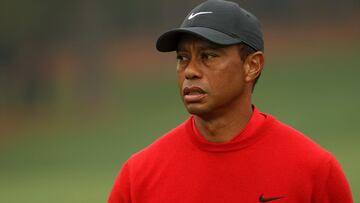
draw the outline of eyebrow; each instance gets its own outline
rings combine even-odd
[[[205,44],[198,45],[197,48],[202,51],[205,50],[216,50],[221,49],[225,46],[215,44],[213,43],[203,43]],[[186,50],[185,46],[178,46],[176,50],[177,51],[186,51],[187,49]]]

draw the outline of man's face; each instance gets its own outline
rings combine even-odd
[[[189,36],[185,36],[180,41],[178,45],[177,54],[178,63],[177,64],[177,75],[180,92],[181,97],[189,113],[201,116],[216,116],[231,110],[237,105],[241,105],[245,100],[250,98],[248,89],[252,86],[245,81],[245,77],[244,64],[240,57],[238,45],[226,46],[219,46],[201,39]]]

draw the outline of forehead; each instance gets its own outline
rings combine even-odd
[[[192,48],[199,49],[222,49],[226,47],[227,46],[224,46],[216,44],[204,39],[192,35],[188,35],[184,34],[186,35],[182,35],[179,40],[177,46],[177,51],[187,50]]]

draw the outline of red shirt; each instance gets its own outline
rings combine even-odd
[[[301,133],[281,123],[272,116],[258,112],[255,107],[253,114],[243,130],[229,142],[223,143],[215,143],[207,141],[197,130],[192,116],[182,124],[166,134],[149,146],[131,157],[124,165],[116,180],[109,198],[108,203],[231,203],[252,203],[261,202],[288,203],[353,203],[349,186],[339,164],[333,156]]]

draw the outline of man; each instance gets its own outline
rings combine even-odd
[[[353,202],[347,181],[336,159],[330,154],[301,133],[281,123],[270,115],[261,112],[250,102],[254,86],[261,73],[264,63],[264,48],[261,27],[256,17],[231,1],[205,1],[196,7],[187,15],[180,28],[171,30],[160,36],[157,42],[157,49],[162,52],[177,51],[177,75],[181,97],[187,110],[192,115],[185,122],[160,138],[151,145],[131,157],[124,165],[116,180],[108,202],[113,203],[229,203],[250,202],[327,203],[349,203]]]

